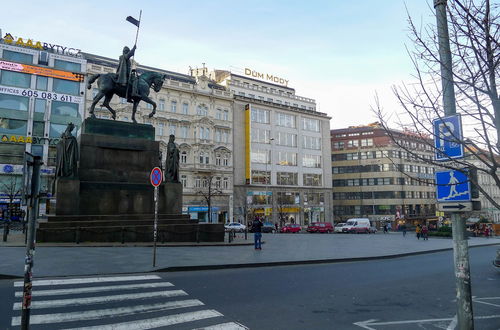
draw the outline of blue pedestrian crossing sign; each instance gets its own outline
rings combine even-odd
[[[463,144],[459,142],[462,141],[462,129],[461,116],[457,114],[452,116],[436,119],[433,121],[435,156],[436,161],[443,161],[450,160],[450,158],[464,158]]]
[[[471,201],[470,183],[466,174],[460,171],[456,170],[448,170],[448,171],[435,172],[435,177],[437,186],[436,191],[436,197],[438,202],[454,202]]]

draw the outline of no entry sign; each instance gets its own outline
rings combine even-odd
[[[163,177],[161,169],[158,167],[154,167],[151,172],[150,176],[150,180],[151,184],[155,187],[157,187],[162,183]]]

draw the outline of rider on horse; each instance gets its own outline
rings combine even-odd
[[[116,72],[117,74],[116,82],[120,85],[126,88],[127,92],[126,93],[128,102],[132,102],[131,97],[136,95],[137,85],[137,81],[136,77],[135,72],[131,75],[131,63],[130,58],[134,55],[136,48],[135,44],[131,51],[126,45],[123,49],[123,54],[119,58],[119,62],[118,67]],[[130,87],[132,87],[132,91],[130,91]]]

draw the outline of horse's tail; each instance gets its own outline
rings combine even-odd
[[[102,75],[98,74],[97,74],[90,76],[90,78],[88,80],[87,85],[87,89],[91,89],[92,82],[93,83]]]

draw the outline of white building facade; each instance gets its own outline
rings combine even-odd
[[[285,79],[273,77],[267,81],[255,79],[252,74],[240,75],[225,71],[216,70],[210,74],[211,78],[227,88],[234,96],[234,221],[245,222],[249,221],[255,216],[260,216],[273,223],[297,223],[305,226],[312,222],[323,221],[332,222],[331,188],[332,183],[330,159],[329,118],[326,114],[317,112],[314,100],[295,95],[295,90],[283,85],[289,83]],[[266,79],[269,75],[257,74],[257,78]]]

